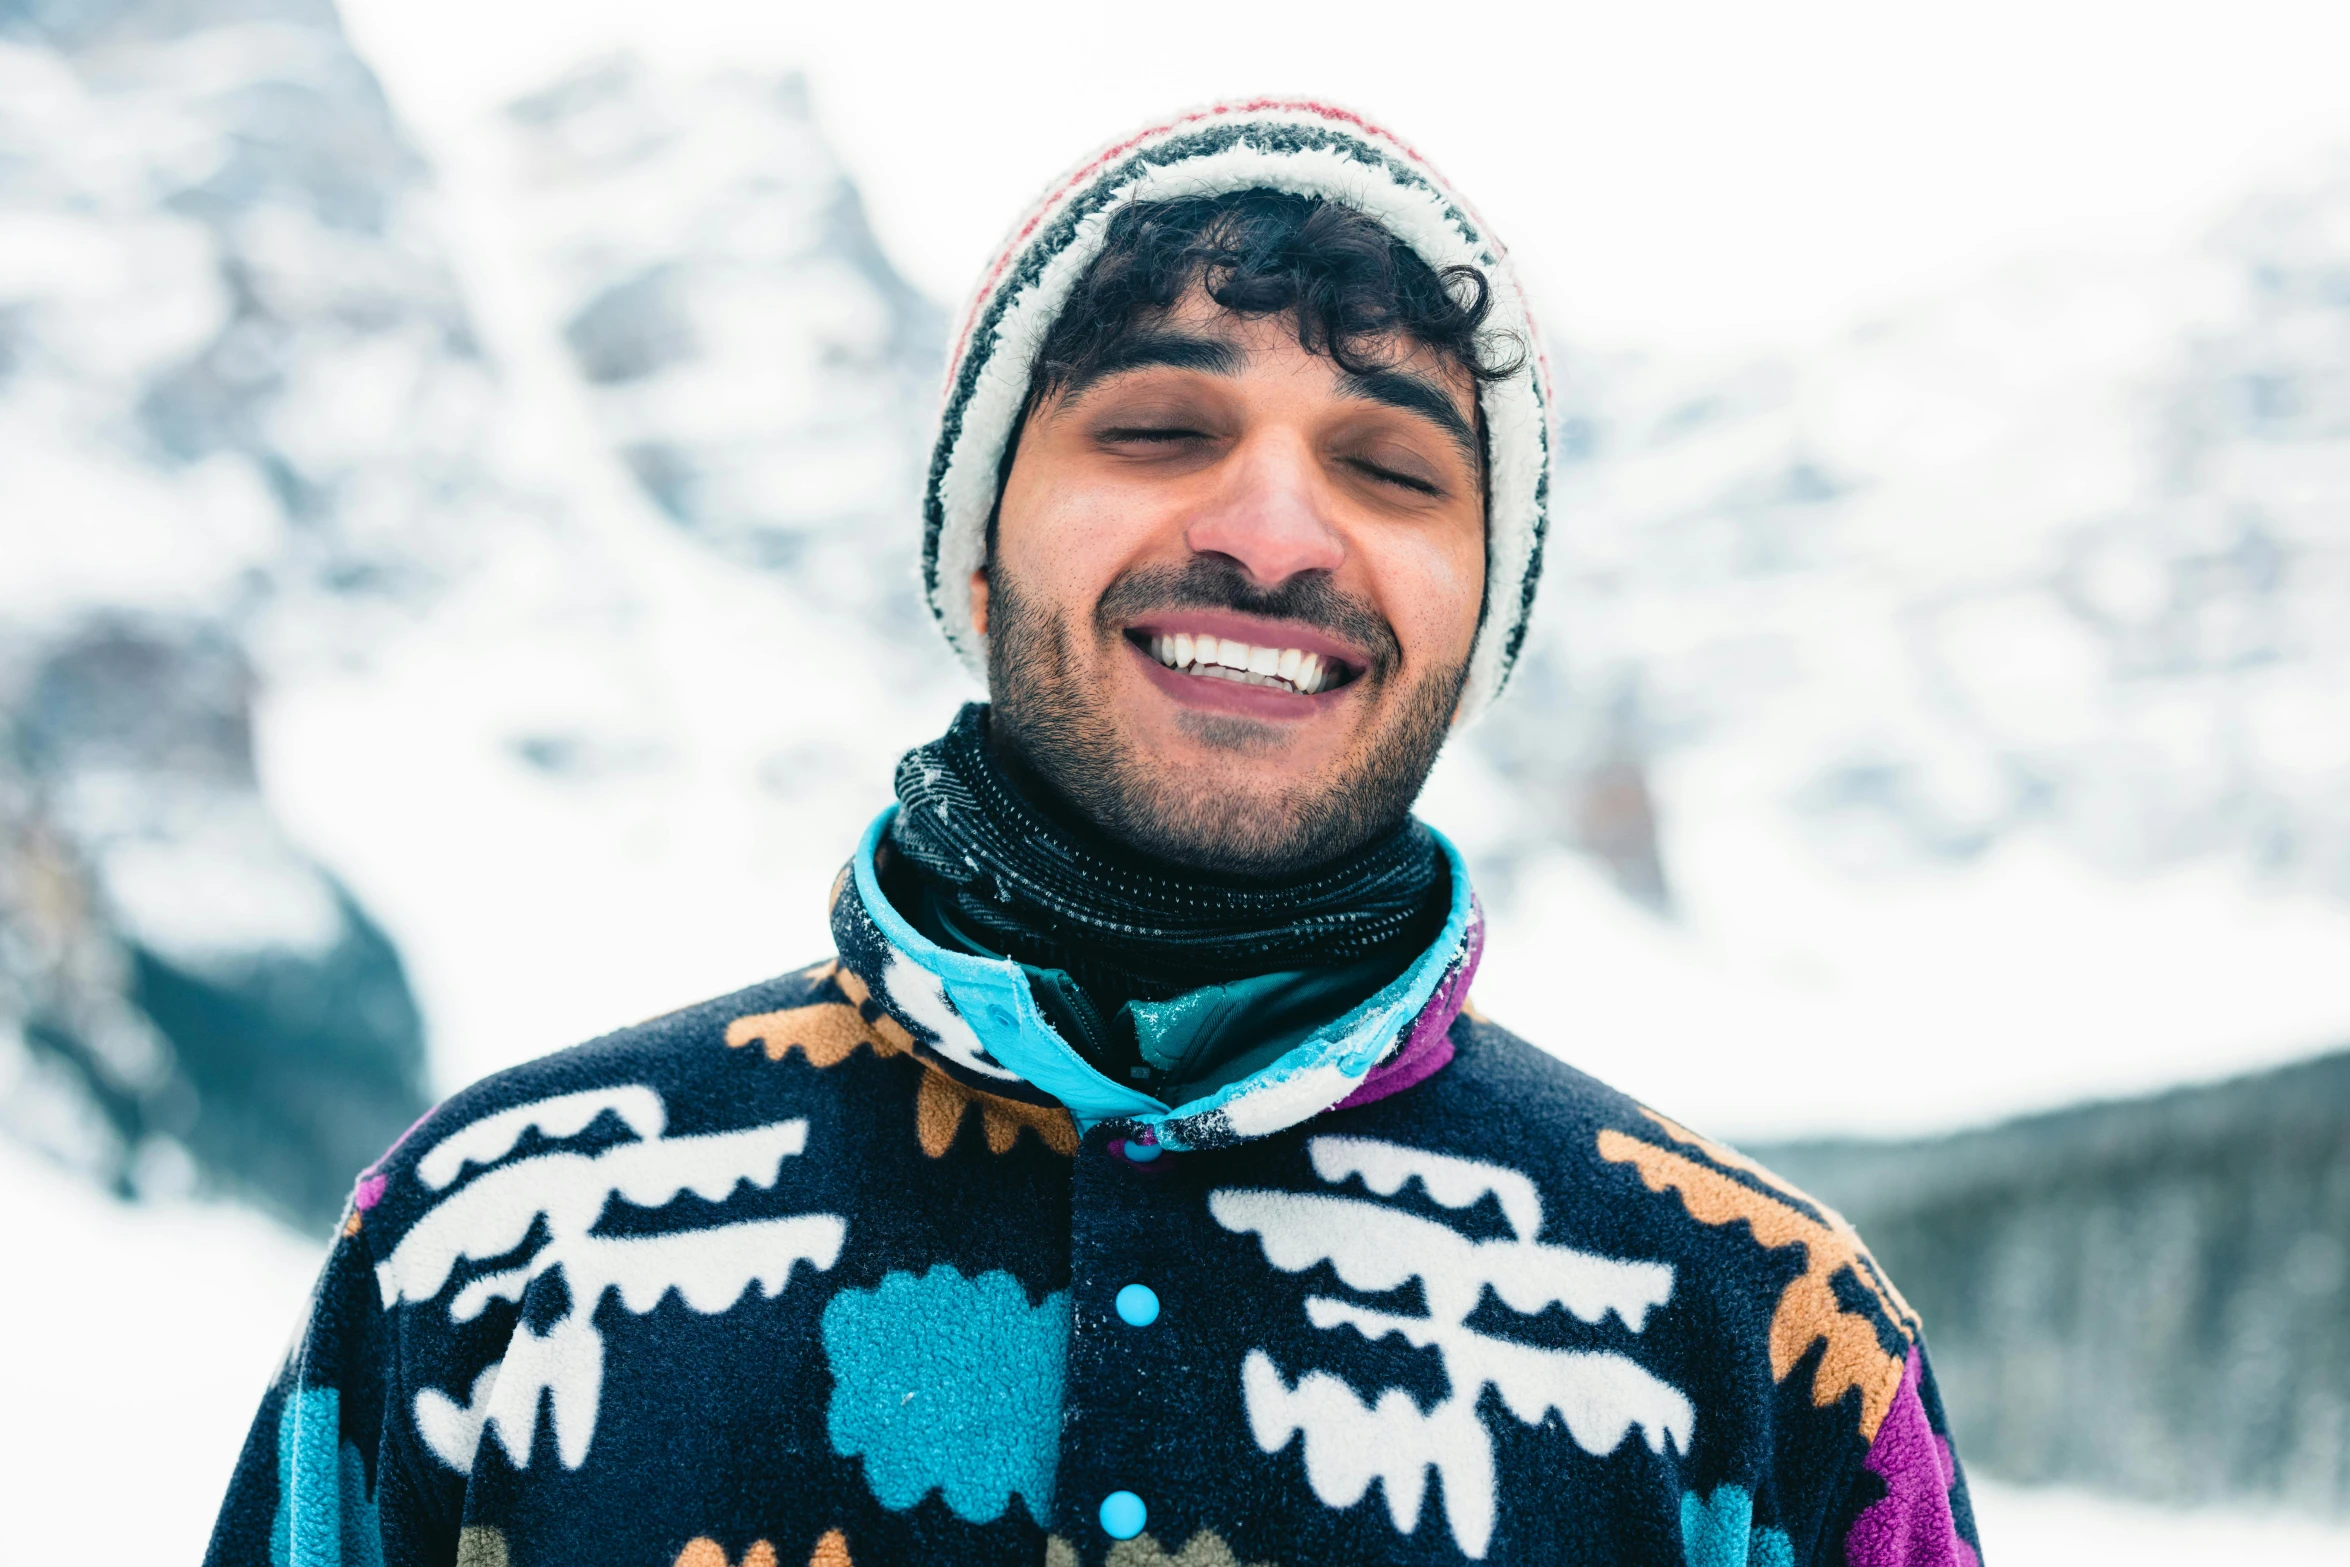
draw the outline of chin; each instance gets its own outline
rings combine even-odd
[[[1293,758],[1308,750],[1322,750],[1290,726],[1246,717],[1218,713],[1184,712],[1174,715],[1173,732],[1193,747],[1222,755],[1249,758],[1244,774],[1251,780],[1263,779],[1270,770],[1288,771],[1275,759],[1286,755]],[[1281,788],[1309,788],[1316,780],[1301,776],[1281,779]]]
[[[999,626],[989,649],[994,733],[1032,774],[1106,835],[1154,858],[1217,874],[1277,878],[1335,862],[1403,822],[1444,734],[1463,670],[1413,682],[1361,679],[1303,698],[1207,680],[1165,669],[1121,638],[1084,657],[1074,637],[1014,633],[1025,616]]]

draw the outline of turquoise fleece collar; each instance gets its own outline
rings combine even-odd
[[[1406,1036],[1449,976],[1473,957],[1478,917],[1465,863],[1448,839],[1435,835],[1450,870],[1451,904],[1445,925],[1428,948],[1388,985],[1260,1070],[1179,1106],[1114,1081],[1087,1063],[1041,1014],[1021,966],[1010,960],[950,951],[925,937],[892,906],[880,887],[875,857],[898,807],[893,803],[876,817],[859,842],[852,864],[855,895],[892,954],[880,981],[893,1013],[934,1037],[929,1042],[941,1057],[975,1074],[977,1080],[1016,1078],[1065,1105],[1083,1128],[1115,1120],[1151,1130],[1161,1144],[1177,1151],[1262,1136],[1305,1120],[1344,1100]],[[899,964],[921,971],[938,988],[909,983]]]

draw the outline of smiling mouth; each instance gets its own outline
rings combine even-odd
[[[1262,687],[1309,696],[1335,690],[1359,678],[1361,670],[1331,656],[1298,648],[1246,643],[1216,636],[1134,630],[1127,633],[1129,641],[1164,667],[1182,674]]]

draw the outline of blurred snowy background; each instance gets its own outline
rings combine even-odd
[[[1986,7],[1895,26],[1871,9],[1545,8],[1501,62],[1479,30],[1433,38],[1411,7],[1366,5],[1349,30],[1271,7],[1249,48],[1174,20],[1056,5],[929,15],[366,0],[0,0],[0,1248],[0,1562],[61,1558],[131,1472],[141,1503],[107,1511],[121,1557],[190,1560],[349,1178],[433,1098],[487,1071],[802,962],[823,949],[822,892],[907,748],[968,695],[914,601],[915,494],[948,310],[1007,219],[1047,175],[1144,112],[1223,91],[1302,88],[1362,102],[1422,142],[1514,239],[1552,328],[1566,462],[1538,633],[1514,696],[1446,758],[1426,810],[1471,852],[1496,919],[1483,1010],[1682,1118],[1759,1146],[1862,1223],[1929,1320],[1997,1562],[2350,1560],[2350,890],[2350,102],[2338,89],[2350,31],[2325,7]]]

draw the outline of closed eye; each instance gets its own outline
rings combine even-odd
[[[1124,426],[1108,428],[1099,432],[1099,439],[1108,443],[1169,443],[1207,438],[1205,432],[1187,427],[1173,426]]]
[[[1379,481],[1395,485],[1425,496],[1440,497],[1445,493],[1441,487],[1417,476],[1406,474],[1365,459],[1350,459],[1351,465],[1361,472]]]

